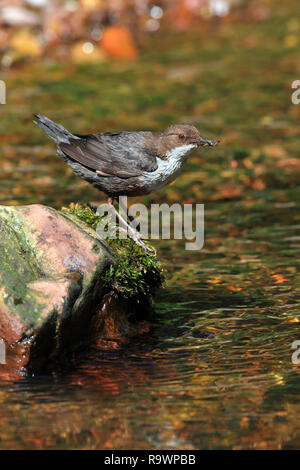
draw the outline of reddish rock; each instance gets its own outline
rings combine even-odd
[[[0,365],[0,374],[7,374],[7,370],[19,373],[26,369],[36,371],[42,369],[64,352],[91,338],[96,331],[91,329],[92,320],[102,299],[104,291],[101,275],[114,261],[108,247],[97,238],[95,232],[85,225],[75,221],[53,209],[40,205],[33,205],[24,207],[0,207],[0,336],[6,343],[6,365]]]

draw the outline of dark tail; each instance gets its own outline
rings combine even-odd
[[[46,117],[42,115],[38,114],[34,114],[34,115],[37,119],[37,121],[32,121],[36,124],[45,132],[58,144],[63,142],[65,143],[69,143],[69,138],[71,138],[75,139],[77,138],[62,126],[58,124],[57,124]]]

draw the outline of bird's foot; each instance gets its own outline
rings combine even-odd
[[[126,233],[134,242],[145,250],[145,251],[153,253],[154,251],[152,248],[145,244],[141,236],[137,231],[133,229],[129,226],[125,229],[124,227],[118,226],[116,229],[120,232]]]
[[[128,223],[119,213],[115,208],[113,204],[113,201],[110,197],[108,200],[108,205],[110,206],[111,210],[115,215],[118,219],[122,226],[117,227],[117,230],[120,232],[126,233],[131,239],[135,241],[136,244],[142,247],[145,251],[154,253],[154,251],[152,248],[145,244],[139,232],[131,227]]]

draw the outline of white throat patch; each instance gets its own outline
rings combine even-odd
[[[163,160],[157,157],[158,168],[153,172],[146,172],[143,180],[142,187],[151,189],[153,191],[159,189],[174,180],[180,172],[184,164],[187,156],[198,146],[194,144],[190,144],[174,148],[166,154],[167,159]]]

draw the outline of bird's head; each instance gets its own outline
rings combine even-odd
[[[207,139],[201,136],[198,130],[195,126],[182,124],[178,124],[168,127],[162,134],[162,140],[169,148],[173,148],[185,146],[194,146],[194,148],[198,147],[211,146],[216,146],[220,141]]]

